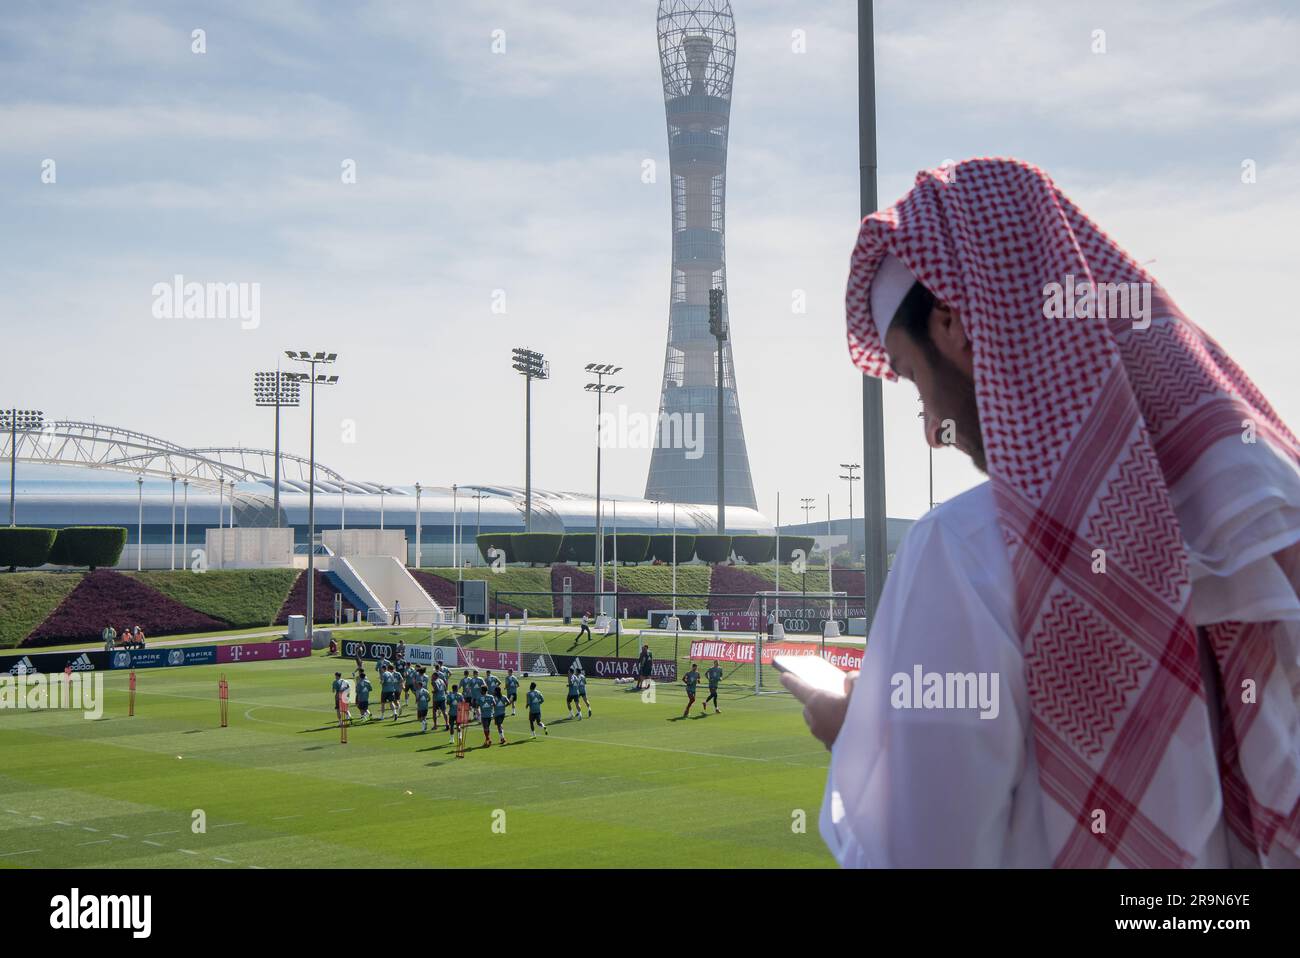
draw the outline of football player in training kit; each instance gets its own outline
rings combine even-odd
[[[715,660],[712,667],[705,674],[708,684],[709,694],[702,706],[703,711],[707,714],[707,708],[710,701],[714,703],[715,713],[720,713],[720,708],[718,704],[718,696],[719,684],[723,673],[717,661]]]
[[[700,676],[697,663],[692,663],[691,669],[683,679],[686,689],[688,700],[683,714],[683,718],[689,714],[690,707],[695,703],[697,686]]]
[[[517,694],[519,686],[519,679],[514,673],[513,669],[508,669],[508,673],[505,682],[506,688],[506,692],[511,708],[510,713],[513,717],[516,713],[515,707],[517,699]]]
[[[578,720],[582,719],[580,700],[581,691],[576,665],[571,667],[568,679],[568,688],[566,698],[566,706],[569,712],[569,718],[574,718],[576,709],[576,716]]]
[[[536,682],[532,682],[526,697],[529,716],[530,734],[535,739],[535,727],[540,726],[545,734],[549,734],[541,715],[541,706],[544,700],[543,695],[537,689]]]
[[[485,739],[483,747],[490,747],[492,743],[490,733],[494,710],[496,703],[496,697],[490,692],[485,689],[479,698],[481,721]]]

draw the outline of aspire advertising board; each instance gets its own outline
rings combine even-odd
[[[297,639],[248,644],[225,645],[217,647],[217,663],[238,663],[243,662],[306,657],[311,655],[311,639]]]
[[[217,660],[217,646],[186,646],[184,647],[159,647],[133,650],[121,649],[111,653],[113,669],[134,669],[214,664]]]
[[[844,671],[860,670],[862,666],[863,648],[836,646],[824,646],[811,643],[764,643],[762,653],[762,663],[768,666],[775,655],[820,655],[829,662]],[[689,657],[693,660],[712,660],[751,664],[755,661],[755,643],[706,640],[692,640]]]

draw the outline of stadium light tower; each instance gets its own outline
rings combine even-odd
[[[512,368],[526,378],[526,452],[525,493],[525,531],[531,533],[531,384],[534,379],[546,380],[550,378],[549,362],[545,360],[541,353],[526,348],[518,347],[512,350]]]
[[[861,477],[854,474],[857,470],[861,470],[861,464],[840,464],[841,468],[847,470],[847,474],[842,474],[838,477],[847,481],[849,490],[849,519],[848,546],[849,560],[851,563],[854,556],[852,539],[853,535],[853,483],[861,480]]]
[[[335,375],[317,374],[317,365],[328,365],[337,361],[337,353],[320,351],[315,352],[287,350],[285,355],[292,360],[308,364],[310,373],[290,373],[298,383],[308,382],[310,386],[309,417],[309,512],[308,519],[309,531],[308,542],[306,638],[310,641],[313,634],[314,606],[314,536],[315,530],[314,507],[315,474],[314,445],[314,428],[315,392],[317,385],[326,386],[337,384],[339,377]]]
[[[138,498],[138,522],[137,545],[137,571],[142,571],[143,541],[143,518],[142,489],[144,481],[144,476],[142,474],[137,476]]]
[[[812,497],[801,497],[801,507],[805,513],[805,525],[810,524],[810,512],[815,509],[815,499]]]
[[[603,395],[619,392],[623,386],[604,383],[604,378],[619,373],[623,367],[606,364],[589,363],[584,370],[596,377],[596,382],[585,384],[585,390],[597,394],[598,405],[596,440],[596,501],[595,505],[596,535],[594,557],[598,565],[596,579],[597,616],[603,613],[603,569],[604,549],[601,502],[601,434],[603,423]]]
[[[299,383],[294,374],[286,374],[277,369],[273,371],[255,372],[254,377],[254,394],[255,404],[260,407],[273,407],[275,412],[274,457],[274,472],[273,493],[275,517],[275,527],[281,527],[280,510],[280,449],[280,408],[285,407],[298,407],[300,403],[300,390]]]
[[[16,524],[16,462],[18,457],[17,448],[17,435],[20,430],[25,433],[33,429],[40,429],[44,426],[43,413],[38,410],[26,410],[13,408],[6,410],[0,410],[0,428],[7,429],[10,433],[10,452],[11,472],[10,481],[9,526],[13,528]]]

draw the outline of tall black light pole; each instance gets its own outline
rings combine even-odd
[[[725,534],[725,484],[724,373],[725,343],[728,331],[723,306],[723,289],[714,287],[709,293],[709,328],[717,343],[717,535]]]
[[[596,578],[597,616],[603,613],[603,568],[604,550],[601,499],[601,435],[603,411],[603,394],[619,392],[623,387],[604,383],[604,377],[616,375],[623,368],[609,364],[593,364],[586,365],[585,370],[596,377],[596,382],[586,384],[584,388],[588,391],[596,393],[598,400],[598,413],[596,423],[596,496],[595,513],[596,523],[595,558],[597,563]]]
[[[512,367],[526,378],[526,444],[525,497],[525,532],[531,532],[531,384],[534,379],[546,380],[550,378],[549,362],[545,360],[541,353],[526,348],[518,347],[512,350]]]
[[[887,556],[884,453],[883,400],[880,379],[864,375],[863,386],[864,538],[864,577],[868,618],[873,617],[884,586]],[[865,217],[877,209],[877,163],[875,110],[873,0],[858,0],[859,106],[860,215]]]
[[[254,374],[254,392],[255,404],[260,407],[273,407],[275,411],[274,478],[273,488],[275,519],[275,527],[281,527],[280,510],[280,473],[281,469],[280,418],[280,408],[285,407],[298,407],[300,403],[300,389],[297,373],[282,373],[279,369],[275,371],[258,372]]]
[[[848,550],[850,564],[853,560],[854,554],[852,539],[853,513],[853,483],[861,480],[861,476],[855,475],[856,471],[862,469],[860,464],[842,464],[841,468],[847,470],[847,474],[841,474],[839,478],[847,480],[849,489],[849,499]]]
[[[43,428],[43,413],[38,410],[14,409],[0,410],[0,428],[7,429],[10,433],[10,458],[11,462],[9,526],[13,528],[16,524],[16,487],[17,435],[20,430],[24,432]]]
[[[481,501],[488,496],[480,492],[476,492],[471,496],[476,502],[476,549],[473,554],[481,555],[477,547],[479,539],[481,535]]]
[[[306,637],[310,641],[313,634],[314,610],[314,493],[315,487],[314,466],[314,402],[316,385],[335,385],[338,381],[338,375],[316,374],[316,366],[333,364],[337,359],[337,353],[286,350],[286,355],[292,360],[308,364],[311,372],[290,374],[300,383],[305,381],[310,383],[309,419],[310,423],[309,458],[309,511],[308,522],[309,528],[308,545]]]

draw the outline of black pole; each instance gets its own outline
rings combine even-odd
[[[526,384],[526,495],[525,518],[525,532],[531,532],[531,387],[532,378],[531,374],[525,374]]]
[[[885,495],[883,407],[881,380],[863,374],[863,452],[864,504],[863,515],[865,604],[869,621],[873,617],[884,586],[887,558]],[[858,0],[860,213],[864,217],[877,210],[877,154],[875,112],[873,4],[870,0]],[[853,531],[850,524],[850,546]]]

